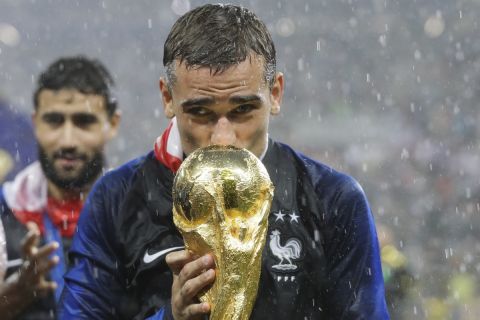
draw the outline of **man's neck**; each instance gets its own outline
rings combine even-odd
[[[91,187],[91,184],[80,189],[64,189],[59,187],[50,181],[47,182],[48,190],[48,196],[60,201],[80,200],[83,201],[85,200]]]

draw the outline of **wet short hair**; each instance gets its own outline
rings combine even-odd
[[[42,90],[52,90],[56,91],[64,89],[73,89],[85,94],[102,95],[105,99],[105,104],[107,113],[110,117],[115,113],[117,106],[116,100],[112,94],[112,89],[115,84],[111,75],[105,66],[98,59],[90,59],[81,55],[70,57],[62,57],[50,64],[46,70],[40,74],[37,80],[37,86],[33,96],[33,102],[36,110],[38,108],[39,96]]]
[[[266,83],[272,88],[275,79],[276,67],[276,53],[274,43],[266,26],[254,13],[244,7],[227,4],[208,4],[196,8],[186,13],[175,22],[165,42],[164,49],[163,63],[166,68],[166,75],[169,88],[175,81],[175,61],[177,60],[188,68],[209,67],[213,74],[220,73],[232,66],[244,61],[253,53],[264,58],[264,75]]]

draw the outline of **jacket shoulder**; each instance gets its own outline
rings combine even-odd
[[[153,156],[152,152],[148,153],[148,154],[141,156],[129,161],[122,165],[116,168],[106,172],[97,182],[96,184],[100,184],[107,187],[111,190],[116,190],[119,186],[127,184],[136,173],[141,166],[147,158]]]
[[[99,225],[105,225],[106,228],[110,228],[112,219],[118,215],[119,208],[130,188],[141,166],[150,155],[148,154],[132,160],[115,169],[108,171],[99,179],[95,183],[87,198],[82,210],[79,220],[78,227],[80,234],[96,230]]]
[[[312,187],[319,191],[327,187],[330,188],[334,187],[351,189],[363,192],[363,191],[359,183],[351,176],[345,173],[338,171],[330,166],[314,159],[304,154],[293,149],[288,145],[277,142],[275,144],[277,149],[282,153],[291,158],[293,161],[299,176],[307,179],[311,183]]]

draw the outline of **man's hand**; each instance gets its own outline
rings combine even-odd
[[[170,253],[166,257],[166,261],[172,271],[173,275],[172,295],[171,300],[173,316],[175,320],[200,319],[206,314],[210,313],[210,305],[207,303],[200,303],[196,297],[204,288],[212,284],[215,278],[214,261],[212,255],[206,255],[199,258],[194,257],[190,252],[184,250]]]
[[[28,231],[27,235],[23,238],[21,246],[24,260],[22,265],[17,272],[8,277],[5,282],[0,284],[0,314],[5,315],[6,319],[10,319],[19,313],[33,301],[37,296],[43,296],[56,289],[56,283],[51,281],[46,281],[45,277],[54,266],[60,261],[56,255],[52,258],[48,257],[60,246],[55,242],[47,244],[39,248],[40,234],[38,227],[35,223],[28,222],[27,225]]]

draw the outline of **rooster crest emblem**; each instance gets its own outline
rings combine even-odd
[[[293,264],[292,261],[294,259],[298,259],[300,256],[302,247],[301,243],[298,239],[292,238],[287,241],[285,245],[282,246],[280,242],[280,237],[281,233],[277,230],[273,230],[270,236],[269,246],[272,252],[280,261],[278,264],[272,266],[273,269],[285,271],[286,270],[297,270],[297,265]]]

